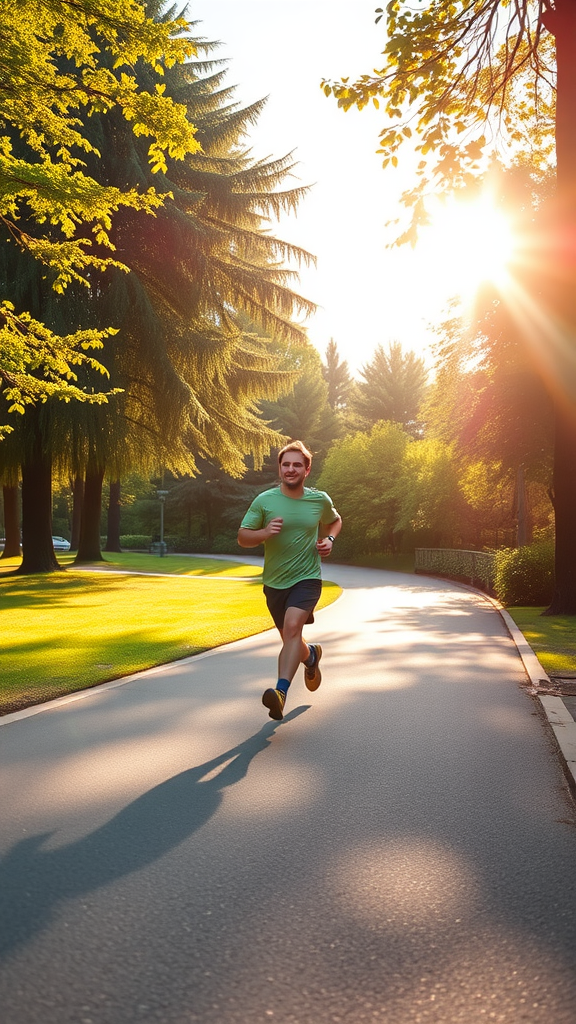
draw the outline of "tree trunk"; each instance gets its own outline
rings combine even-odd
[[[121,514],[120,493],[121,485],[119,480],[110,483],[108,512],[107,523],[107,538],[104,550],[108,552],[121,552],[120,537],[120,518]]]
[[[32,447],[22,463],[22,538],[23,560],[16,573],[23,574],[47,573],[61,569],[54,552],[52,540],[52,524],[51,455],[44,445],[37,410],[32,409],[25,414],[29,417],[34,417]]]
[[[529,544],[529,534],[528,513],[526,489],[525,474],[524,465],[517,468],[516,476],[515,505],[517,525],[516,536],[516,546],[521,547]]]
[[[555,424],[554,469],[554,501],[556,541],[555,548],[555,588],[552,602],[545,615],[576,615],[576,472],[575,463],[576,441],[576,414],[562,405],[556,407]]]
[[[75,564],[86,562],[103,561],[100,544],[100,533],[102,498],[102,488],[104,473],[104,469],[89,467],[86,473],[78,552],[75,559]]]
[[[4,517],[5,541],[4,551],[0,554],[0,558],[8,558],[17,557],[21,554],[20,541],[20,528],[18,502],[18,486],[3,486]]]
[[[575,465],[576,441],[576,376],[574,368],[576,357],[576,29],[576,4],[571,0],[556,0],[555,7],[545,14],[546,25],[555,36],[557,56],[556,144],[557,168],[557,224],[558,242],[556,322],[559,328],[548,341],[553,367],[549,385],[553,395],[555,412],[554,478],[554,501],[556,536],[555,559],[556,580],[554,597],[547,614],[576,614],[576,478]]]
[[[71,542],[71,550],[77,551],[79,546],[82,510],[84,495],[84,479],[80,475],[76,476],[72,485],[73,501],[72,521]]]

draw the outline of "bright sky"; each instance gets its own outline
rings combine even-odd
[[[299,291],[321,307],[307,323],[310,338],[323,356],[330,337],[336,341],[340,354],[355,372],[370,359],[377,344],[396,340],[429,360],[428,344],[433,338],[426,324],[437,319],[450,290],[449,276],[431,272],[438,264],[437,254],[416,255],[408,249],[386,249],[394,233],[385,223],[399,215],[398,195],[413,182],[407,170],[381,169],[381,157],[377,156],[378,130],[386,124],[382,114],[372,107],[345,113],[319,89],[321,79],[356,75],[382,65],[383,27],[375,25],[375,0],[190,0],[189,17],[201,21],[197,34],[223,43],[217,54],[230,59],[229,83],[237,85],[237,97],[244,105],[268,95],[268,104],[250,137],[255,156],[282,156],[294,149],[298,164],[296,184],[314,185],[296,216],[285,219],[274,233],[317,255],[317,269],[302,270]]]

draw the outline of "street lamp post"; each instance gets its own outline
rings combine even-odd
[[[163,557],[165,553],[164,534],[164,507],[166,496],[170,493],[166,490],[157,490],[157,495],[160,502],[160,540],[159,551],[160,557]]]

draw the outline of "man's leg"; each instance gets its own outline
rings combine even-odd
[[[306,623],[313,621],[313,611],[321,595],[322,583],[320,579],[313,578],[303,580],[284,591],[265,586],[264,590],[268,607],[283,640],[278,662],[278,681],[275,688],[266,690],[262,699],[263,703],[269,710],[270,717],[277,720],[282,720],[287,691],[300,663],[305,664],[305,682],[308,690],[315,690],[320,685],[321,677],[319,662],[323,651],[319,644],[309,645],[302,639],[302,631]]]
[[[262,700],[264,704],[269,710],[270,717],[277,720],[282,720],[287,691],[301,662],[309,658],[310,652],[308,645],[302,640],[302,630],[310,614],[308,610],[291,606],[286,609],[283,626],[279,631],[283,641],[278,660],[278,680],[276,688],[271,688],[265,691]]]
[[[310,649],[302,637],[303,628],[310,614],[308,610],[292,607],[288,607],[285,614],[283,627],[280,631],[283,643],[278,660],[278,675],[280,679],[286,679],[291,682],[300,664],[309,659]]]
[[[303,639],[300,632],[301,639],[299,660],[304,666],[304,677],[306,687],[311,691],[317,690],[320,685],[322,677],[320,666],[320,660],[322,656],[322,648],[319,643],[309,644]],[[286,681],[282,679],[286,670],[291,671],[292,665],[288,657],[296,652],[291,648],[289,652],[284,645],[279,656],[279,680]],[[280,634],[284,641],[283,630],[279,630]]]

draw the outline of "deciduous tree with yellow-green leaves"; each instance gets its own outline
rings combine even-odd
[[[136,65],[146,63],[159,75],[194,52],[183,21],[157,21],[147,17],[144,5],[136,0],[1,0],[0,5],[0,231],[43,264],[54,289],[61,294],[71,281],[87,284],[90,273],[124,265],[115,257],[111,231],[113,215],[122,207],[153,213],[166,197],[152,186],[144,192],[107,184],[86,173],[86,158],[98,153],[85,128],[87,116],[117,109],[136,135],[149,138],[148,156],[153,171],[166,170],[166,156],[177,159],[200,149],[184,106],[165,96],[161,82],[150,92],[140,88],[135,73]],[[104,402],[106,393],[77,386],[77,371],[80,365],[107,372],[88,350],[99,348],[110,333],[109,326],[58,335],[26,310],[17,307],[9,294],[0,296],[0,386],[12,412],[23,412],[25,406],[55,395],[66,401]]]

